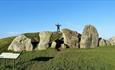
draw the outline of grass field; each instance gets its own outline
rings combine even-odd
[[[22,52],[20,57],[17,59],[15,65],[16,63],[16,70],[115,70],[115,47],[113,46],[114,47],[110,47],[104,46],[106,47],[102,47],[93,49],[72,49],[68,48],[70,49],[65,49],[62,51],[58,51],[54,49],[50,49],[42,51],[23,52]],[[13,68],[13,61],[11,60],[7,60],[7,64],[5,66],[5,63],[3,59],[0,59],[0,70],[12,70]]]

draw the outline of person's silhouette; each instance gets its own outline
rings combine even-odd
[[[61,25],[60,24],[56,24],[57,30],[58,33],[60,31],[60,27]]]

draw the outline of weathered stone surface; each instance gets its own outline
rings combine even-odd
[[[115,37],[113,37],[109,39],[109,41],[111,45],[115,45]]]
[[[111,45],[110,41],[106,40],[106,45],[109,46]]]
[[[106,46],[107,44],[106,45],[106,40],[102,39],[100,39],[99,42],[99,46]]]
[[[58,46],[57,48],[57,43],[56,42],[52,42],[51,48],[56,48],[54,49],[62,48],[66,48],[66,45],[64,44],[60,44],[59,48]]]
[[[56,48],[56,42],[52,42],[51,47],[52,48]]]
[[[65,44],[61,44],[61,48],[64,48],[62,49],[66,48],[66,45]]]
[[[60,32],[52,32],[51,41],[54,41],[59,39],[62,38],[62,33]]]
[[[31,43],[31,39],[30,39],[23,35],[19,35],[21,36],[16,37],[12,42],[8,48],[8,50],[17,51],[24,51],[24,50],[28,51],[32,51],[33,47]]]
[[[79,38],[80,34],[74,31],[67,29],[63,29],[61,30],[62,34],[62,35],[64,39],[64,43],[67,47],[74,48],[78,48],[79,46]]]
[[[53,32],[41,32],[39,33],[40,41],[37,47],[37,50],[44,50],[48,48],[49,46],[50,41],[52,33]]]
[[[95,27],[91,25],[86,25],[83,31],[81,38],[80,44],[80,48],[94,48],[98,46],[98,40],[99,36],[97,31]]]

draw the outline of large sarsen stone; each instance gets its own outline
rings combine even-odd
[[[81,38],[80,44],[80,48],[94,48],[98,46],[98,40],[99,36],[97,31],[95,27],[91,25],[86,25],[83,31]]]
[[[8,50],[17,51],[24,51],[24,50],[28,51],[32,51],[33,49],[33,47],[31,43],[31,39],[27,38],[25,35],[21,35],[17,37],[16,37],[12,42],[8,48]]]
[[[53,32],[41,32],[39,33],[40,41],[37,47],[37,50],[44,50],[48,48],[49,46],[50,41],[52,33]]]
[[[78,48],[79,46],[79,38],[80,34],[76,32],[69,29],[63,29],[61,30],[62,34],[62,35],[64,39],[64,43],[67,47],[72,48]]]

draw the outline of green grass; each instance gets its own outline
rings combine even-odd
[[[36,32],[32,33],[26,33],[22,34],[24,35],[32,40],[32,42],[39,42],[40,41],[39,36],[39,32]]]
[[[107,46],[93,49],[65,49],[62,51],[58,51],[54,49],[50,49],[42,51],[23,52],[22,52],[21,56],[17,59],[16,64],[16,70],[115,70],[115,49],[114,45],[113,47],[105,47]],[[4,61],[2,60],[0,60],[0,69],[3,70],[12,70],[12,60],[7,60],[8,62],[6,66],[4,65]]]
[[[8,51],[7,50],[8,47],[15,37],[10,37],[6,38],[0,39],[0,52],[4,51]]]

